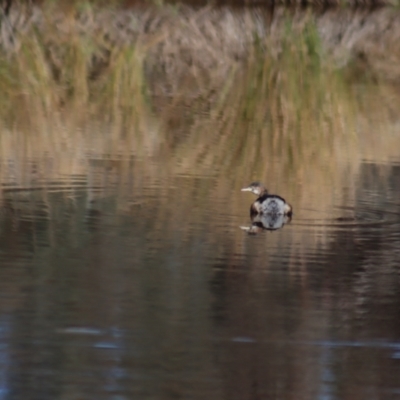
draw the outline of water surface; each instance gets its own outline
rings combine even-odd
[[[0,333],[1,337],[0,396],[5,399],[108,398],[173,399],[177,398],[252,399],[256,398],[337,399],[352,398],[387,399],[400,397],[399,253],[400,249],[400,157],[387,162],[361,161],[353,177],[354,187],[339,186],[333,191],[328,181],[318,187],[328,197],[321,203],[307,202],[307,186],[279,185],[280,195],[290,193],[295,212],[292,221],[276,231],[261,230],[252,236],[239,228],[251,224],[248,212],[252,197],[226,182],[226,191],[221,197],[214,190],[225,177],[216,170],[214,174],[202,175],[165,170],[165,164],[149,159],[110,160],[105,153],[104,158],[88,161],[88,173],[56,177],[51,181],[35,176],[35,160],[26,160],[27,186],[17,185],[10,166],[9,179],[2,186],[2,199],[0,255]],[[154,173],[145,176],[149,161]],[[243,177],[244,185],[253,178]],[[272,180],[269,187],[279,186]]]

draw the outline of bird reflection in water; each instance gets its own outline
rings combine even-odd
[[[287,215],[279,214],[257,214],[251,216],[252,225],[248,226],[241,226],[240,228],[250,234],[257,234],[264,230],[272,231],[280,229],[286,224],[291,221],[291,216]]]

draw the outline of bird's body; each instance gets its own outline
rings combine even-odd
[[[292,209],[291,205],[286,202],[285,199],[277,195],[269,194],[267,190],[263,185],[258,182],[254,182],[247,187],[240,190],[245,191],[250,191],[258,196],[256,200],[251,206],[250,211],[251,215],[263,214],[264,215],[286,215],[290,217],[292,216]]]

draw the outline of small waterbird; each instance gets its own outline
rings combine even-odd
[[[286,202],[283,198],[277,195],[269,194],[267,190],[261,183],[257,182],[253,182],[247,187],[241,189],[241,191],[249,191],[253,193],[258,196],[255,202],[251,205],[250,212],[251,215],[263,214],[266,215],[286,215],[291,217],[293,212],[291,205]]]

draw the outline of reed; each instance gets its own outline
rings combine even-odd
[[[287,166],[286,172],[288,176],[300,168],[304,161],[317,154],[323,158],[325,149],[332,149],[334,141],[352,140],[352,134],[348,130],[355,111],[355,99],[349,87],[342,76],[327,59],[329,59],[323,50],[314,24],[310,20],[301,30],[296,29],[289,21],[279,43],[273,43],[270,38],[256,37],[246,62],[240,67],[233,65],[209,114],[201,120],[197,119],[187,140],[182,146],[192,155],[187,158],[191,164],[197,159],[208,165],[223,164],[229,172],[238,164],[248,172],[261,171],[264,160],[272,156],[284,159]]]
[[[47,38],[57,33],[52,30],[44,33],[35,31],[31,34],[20,39],[18,50],[8,58],[2,60],[1,71],[1,85],[7,96],[7,100],[2,108],[1,117],[13,121],[22,116],[20,107],[16,116],[12,111],[20,101],[23,105],[23,109],[29,110],[34,108],[33,119],[40,115],[48,118],[61,111],[84,111],[88,115],[101,115],[111,118],[116,118],[116,108],[119,113],[129,114],[132,110],[132,103],[139,107],[145,102],[145,92],[140,52],[135,48],[119,48],[109,50],[111,54],[102,66],[101,55],[106,50],[101,49],[95,38],[73,34],[66,40],[62,38],[49,44]],[[104,69],[99,73],[98,68]],[[34,122],[31,118],[30,123]]]
[[[170,119],[177,120],[173,113],[177,109],[190,118],[197,112],[209,110],[214,117],[223,115],[236,100],[235,113],[259,126],[265,122],[258,109],[268,102],[268,120],[281,119],[281,112],[303,119],[323,103],[328,91],[326,87],[335,71],[335,60],[327,56],[326,47],[321,39],[316,16],[308,13],[294,15],[279,10],[268,23],[268,17],[254,10],[216,10],[209,8],[195,10],[180,6],[162,6],[122,11],[116,8],[105,8],[96,3],[71,2],[68,7],[60,8],[52,1],[39,8],[12,8],[13,12],[4,19],[1,28],[11,27],[9,34],[13,40],[6,41],[4,34],[1,43],[3,55],[0,64],[0,86],[4,93],[0,116],[2,120],[16,121],[21,119],[20,110],[35,107],[33,114],[47,116],[70,110],[109,120],[126,120],[128,125],[133,125],[150,111],[163,108],[156,116],[167,125]]]

